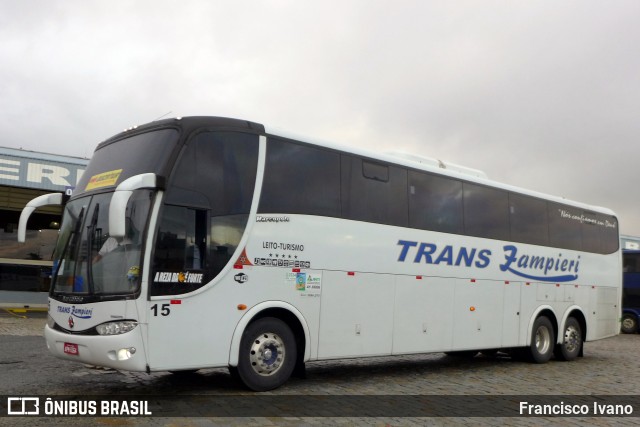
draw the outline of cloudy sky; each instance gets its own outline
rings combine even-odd
[[[596,1],[380,0],[251,0],[110,1],[0,0],[0,146],[89,157],[97,143],[129,126],[145,123],[164,116],[213,115],[244,118],[319,138],[378,151],[402,150],[480,169],[498,181],[613,209],[618,214],[623,234],[640,236],[640,140],[640,0]]]

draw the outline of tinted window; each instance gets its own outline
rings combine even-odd
[[[389,166],[383,164],[372,162],[367,161],[363,161],[362,164],[363,172],[363,176],[366,178],[375,180],[383,182],[389,182]]]
[[[162,175],[165,171],[167,163],[177,144],[179,133],[171,128],[142,134],[109,144],[95,151],[91,160],[77,185],[74,196],[84,191],[92,179],[103,177],[110,171],[112,180],[102,181],[110,185],[100,185],[91,184],[88,189],[116,186],[128,178],[138,174],[151,172]]]
[[[549,241],[551,246],[575,250],[582,250],[582,211],[579,209],[553,203],[548,203],[549,232]]]
[[[602,246],[604,243],[604,224],[601,223],[599,216],[593,213],[585,212],[583,214],[581,228],[582,246],[582,250],[592,252],[602,252]]]
[[[506,192],[498,189],[467,183],[464,183],[463,187],[464,199],[464,221],[465,233],[472,236],[503,240],[509,239],[508,216],[508,198]]]
[[[624,274],[623,279],[623,290],[622,301],[623,307],[640,307],[640,253],[634,252],[630,252],[628,253],[623,253],[623,270]]]
[[[332,151],[271,138],[268,140],[264,179],[259,208],[260,213],[292,213],[340,217],[340,172],[339,154]]]
[[[407,171],[399,167],[364,161],[360,158],[344,155],[342,159],[342,200],[343,216],[348,219],[400,226],[408,226]]]
[[[616,218],[612,216],[599,214],[599,217],[604,225],[604,229],[602,235],[603,242],[601,248],[603,253],[607,254],[615,252],[619,249],[620,242],[618,226],[618,223]]]
[[[547,201],[512,193],[509,193],[509,200],[510,225],[511,237],[513,241],[539,245],[548,245],[549,241],[548,234],[547,207]]]
[[[158,295],[185,293],[197,289],[215,277],[231,259],[246,227],[253,197],[257,169],[258,135],[235,132],[204,132],[198,134],[188,142],[172,175],[172,180],[167,192],[162,212],[162,221],[158,230],[154,260],[155,264],[153,294]]]
[[[419,172],[409,171],[409,223],[410,227],[436,231],[461,234],[463,231],[462,182],[454,179]]]
[[[623,253],[623,272],[628,273],[640,273],[640,253]]]
[[[151,295],[172,295],[190,292],[204,285],[207,279],[204,274],[207,262],[206,257],[206,211],[176,206],[164,206],[162,219],[157,236],[153,266]]]
[[[213,216],[221,215],[249,213],[255,185],[258,150],[258,135],[233,132],[206,132],[199,134],[188,143],[172,176],[172,184],[167,193],[167,203],[210,208]]]

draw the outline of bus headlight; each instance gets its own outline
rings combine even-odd
[[[133,321],[115,321],[101,324],[95,327],[99,335],[114,335],[126,333],[134,329],[138,324],[137,322]]]

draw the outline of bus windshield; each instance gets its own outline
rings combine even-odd
[[[126,216],[126,234],[122,239],[108,236],[108,218],[109,206],[113,193],[105,193],[74,200],[67,204],[64,214],[62,227],[54,255],[55,261],[52,293],[57,294],[75,294],[79,296],[132,294],[138,291],[140,274],[142,238],[153,195],[151,190],[137,190],[132,196],[127,207]]]
[[[160,129],[149,132],[134,134],[127,138],[105,142],[97,148],[88,167],[74,192],[72,200],[66,205],[59,237],[54,254],[52,295],[74,295],[74,301],[90,297],[102,298],[133,294],[139,291],[143,234],[146,229],[148,216],[154,191],[150,190],[135,190],[128,203],[125,214],[125,237],[109,236],[109,208],[115,187],[130,177],[144,173],[154,173],[161,176],[166,173],[172,153],[177,149],[180,133],[174,129]]]
[[[178,146],[179,132],[173,129],[163,129],[131,136],[128,138],[114,142],[102,143],[95,152],[88,166],[74,191],[74,198],[85,192],[104,189],[119,184],[128,178],[138,174],[151,172],[163,176],[168,173],[169,159]]]

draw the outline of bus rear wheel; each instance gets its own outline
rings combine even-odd
[[[266,317],[257,320],[249,325],[244,332],[241,341],[239,359],[237,370],[238,376],[247,387],[255,391],[266,391],[274,389],[285,383],[290,377],[295,366],[297,355],[296,341],[293,333],[287,324],[278,318]]]
[[[622,318],[621,328],[621,332],[627,334],[635,334],[638,330],[638,320],[636,316],[630,313],[625,313]]]
[[[580,324],[574,317],[569,317],[565,325],[562,343],[556,346],[554,353],[557,359],[565,361],[571,361],[577,358],[580,354],[583,343],[582,332]]]
[[[529,348],[529,352],[530,360],[535,363],[546,363],[552,356],[554,348],[555,336],[553,326],[550,320],[545,316],[540,316],[535,321],[533,327],[531,341]]]

